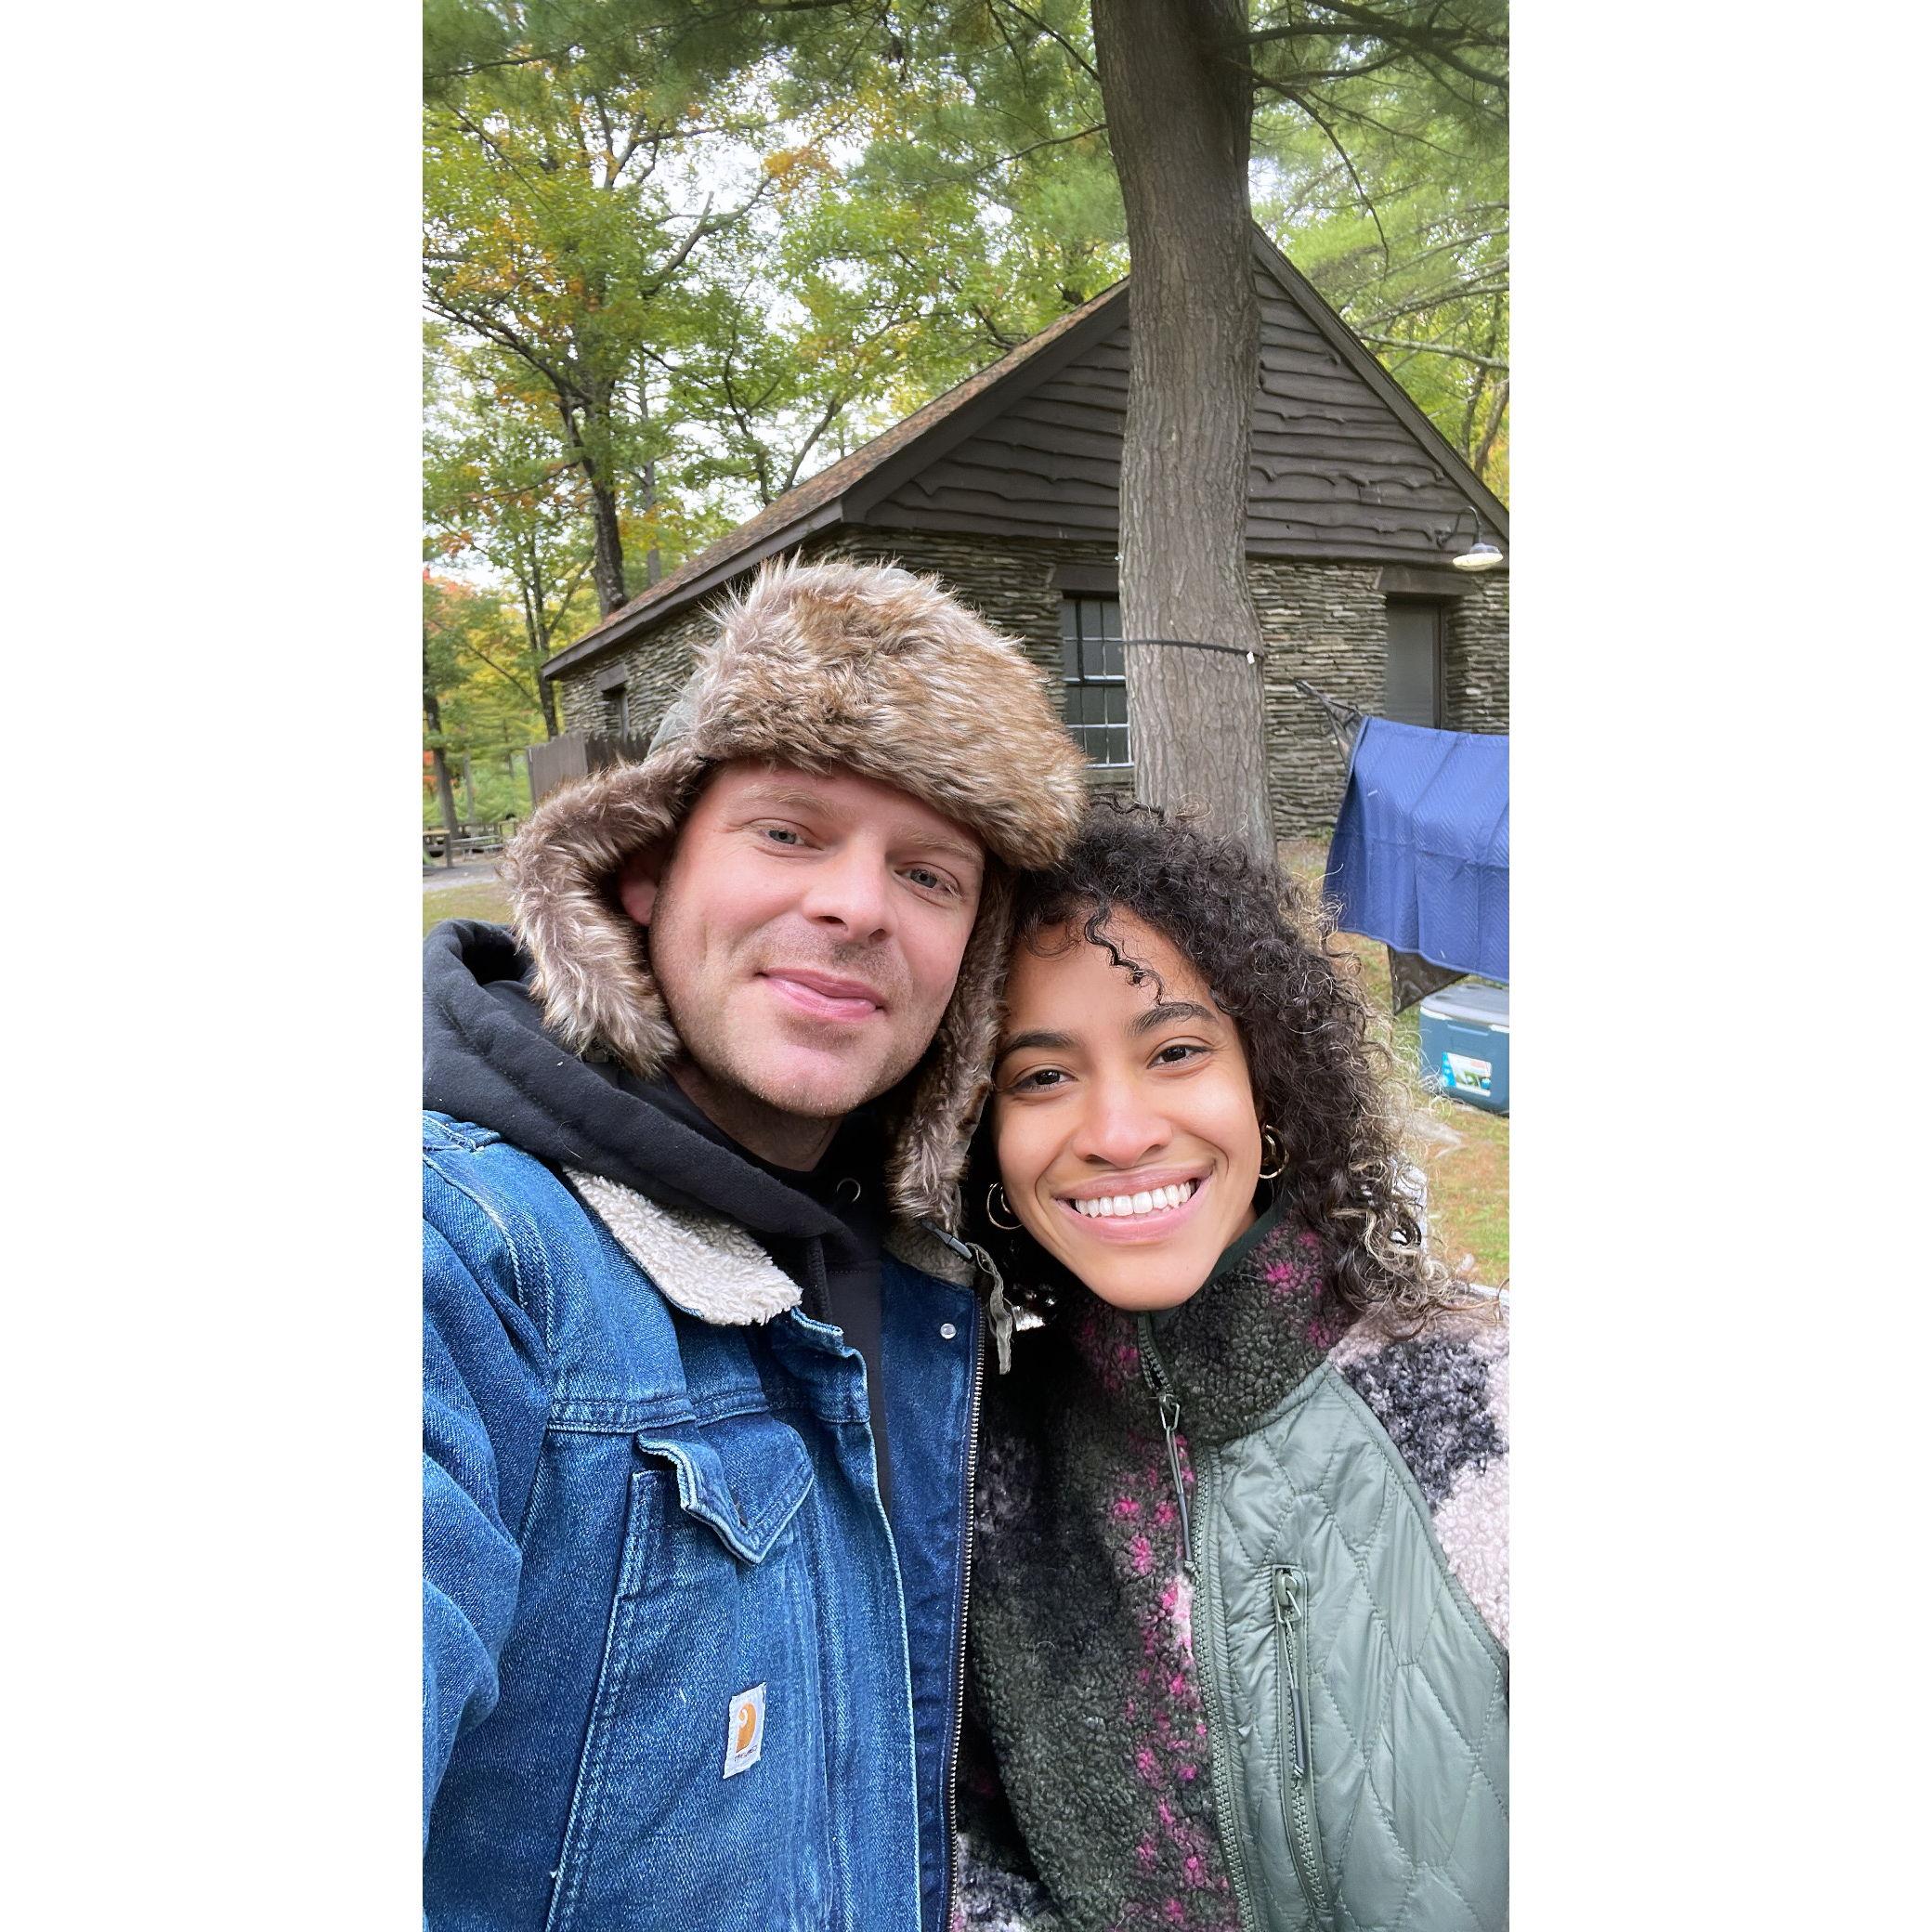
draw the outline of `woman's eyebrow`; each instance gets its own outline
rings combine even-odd
[[[1014,1036],[999,1045],[993,1064],[995,1067],[1014,1051],[1032,1049],[1064,1051],[1073,1051],[1077,1043],[1073,1036],[1064,1033],[1042,1030],[1034,1030]]]
[[[1178,1021],[1192,1020],[1211,1022],[1220,1017],[1208,1009],[1192,1001],[1174,1001],[1157,1004],[1145,1012],[1131,1023],[1130,1033],[1139,1036]]]

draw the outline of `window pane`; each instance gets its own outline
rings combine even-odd
[[[1104,703],[1103,715],[1107,723],[1124,725],[1127,721],[1127,694],[1124,685],[1109,685],[1102,688]]]
[[[1115,640],[1121,639],[1120,607],[1117,598],[1109,598],[1099,601],[1102,620],[1102,633],[1104,637]]]
[[[1108,742],[1107,759],[1109,763],[1123,765],[1129,764],[1129,736],[1125,726],[1110,728],[1106,735]]]
[[[1115,677],[1124,677],[1124,646],[1117,639],[1103,646],[1103,664],[1105,674]]]

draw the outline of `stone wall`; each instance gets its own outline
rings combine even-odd
[[[567,732],[614,734],[620,730],[620,702],[615,692],[607,697],[602,687],[622,675],[629,699],[632,735],[647,738],[691,671],[693,650],[712,628],[701,600],[631,642],[622,650],[601,657],[575,676],[567,673],[559,679],[560,728]]]
[[[1268,645],[1264,699],[1271,747],[1271,803],[1278,836],[1325,836],[1339,805],[1344,772],[1319,708],[1290,685],[1299,676],[1342,701],[1374,713],[1381,704],[1387,659],[1387,610],[1376,565],[1254,560],[1249,574]],[[841,526],[806,542],[803,555],[894,562],[940,579],[989,621],[1016,637],[1047,675],[1056,705],[1062,689],[1061,592],[1051,581],[1057,565],[1113,566],[1113,545],[868,530]],[[711,630],[703,599],[615,655],[561,680],[560,711],[565,730],[612,732],[618,728],[617,705],[598,689],[622,672],[630,693],[633,733],[647,736],[689,672],[693,646]],[[1456,730],[1508,730],[1508,579],[1492,575],[1444,606],[1443,642],[1446,725]],[[1095,789],[1131,791],[1130,769],[1090,773]]]
[[[1460,731],[1507,734],[1509,728],[1508,572],[1494,571],[1476,577],[1470,594],[1447,604],[1443,631],[1445,727]]]

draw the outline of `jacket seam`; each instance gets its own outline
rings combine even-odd
[[[537,1328],[547,1354],[555,1355],[555,1337],[553,1328],[553,1299],[549,1272],[542,1241],[531,1242],[542,1287],[538,1308],[532,1310],[517,1239],[498,1207],[475,1187],[450,1171],[435,1155],[425,1151],[424,1160],[450,1188],[469,1200],[485,1216],[499,1235],[509,1260],[516,1303]]]

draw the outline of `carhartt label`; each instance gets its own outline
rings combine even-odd
[[[729,1716],[724,1777],[729,1778],[757,1763],[762,1753],[766,1686],[762,1683],[741,1693],[732,1701]]]

